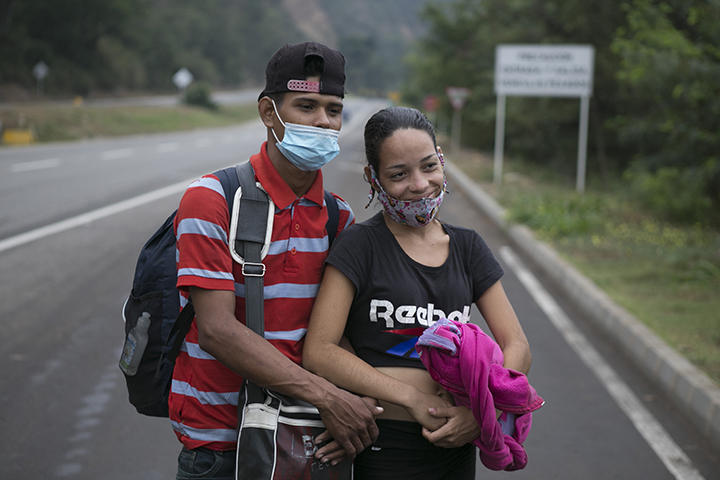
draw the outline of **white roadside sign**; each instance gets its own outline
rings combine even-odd
[[[584,192],[585,186],[589,100],[592,94],[593,84],[594,46],[589,45],[497,45],[496,50],[495,73],[495,92],[497,97],[494,166],[494,180],[497,185],[502,184],[502,171],[504,142],[505,100],[507,96],[560,97],[577,97],[581,98],[576,187],[578,192]]]
[[[496,50],[495,79],[495,91],[497,95],[550,97],[554,96],[565,97],[580,97],[592,95],[594,56],[594,47],[587,45],[497,45]]]
[[[36,80],[41,81],[46,77],[49,72],[49,67],[41,60],[35,64],[32,70],[32,73]]]
[[[194,79],[193,75],[185,68],[183,67],[174,74],[172,78],[173,82],[179,90],[183,90],[191,84]]]

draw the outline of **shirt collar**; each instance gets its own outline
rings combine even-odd
[[[267,153],[267,142],[264,142],[259,153],[250,157],[250,161],[253,167],[257,179],[270,196],[278,209],[282,210],[286,208],[296,201],[298,197],[296,195],[283,179],[272,163]],[[324,196],[322,171],[318,170],[317,174],[313,183],[309,189],[303,197],[322,207]]]

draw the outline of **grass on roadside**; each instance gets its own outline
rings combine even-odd
[[[257,118],[257,105],[223,106],[217,110],[181,105],[173,107],[114,107],[96,108],[79,106],[73,107],[24,106],[0,111],[0,119],[5,127],[20,127],[33,128],[39,142],[68,141],[109,136],[156,133],[201,128],[209,128],[233,125]]]
[[[675,225],[658,220],[640,209],[628,190],[620,187],[604,192],[588,189],[584,195],[578,194],[570,181],[554,179],[552,172],[542,171],[536,165],[529,169],[517,162],[505,162],[504,185],[498,190],[492,183],[492,161],[477,153],[462,152],[451,160],[474,180],[483,186],[507,211],[509,220],[526,225],[534,231],[538,238],[552,245],[560,254],[622,306],[646,324],[668,343],[720,384],[720,252],[720,232],[697,225]]]

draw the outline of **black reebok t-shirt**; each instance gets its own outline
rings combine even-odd
[[[443,228],[450,238],[449,254],[444,264],[438,267],[430,267],[415,262],[402,249],[386,225],[381,212],[367,221],[348,227],[334,242],[327,261],[347,276],[356,287],[356,294],[352,303],[345,333],[359,357],[374,367],[411,367],[424,368],[414,348],[418,338],[424,330],[442,317],[463,322],[470,321],[471,307],[487,289],[498,281],[504,272],[483,240],[474,230],[443,224]]]

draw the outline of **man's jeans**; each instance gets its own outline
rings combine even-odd
[[[183,447],[178,459],[178,467],[177,480],[211,480],[235,480],[236,451],[215,451],[204,448],[189,450]]]

